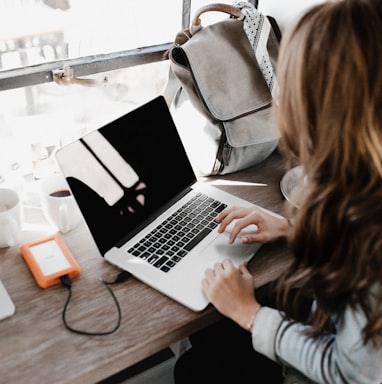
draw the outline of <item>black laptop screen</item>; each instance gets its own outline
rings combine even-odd
[[[136,232],[146,222],[148,217],[160,209],[194,182],[196,178],[164,99],[160,96],[80,139],[60,149],[56,156],[62,171],[66,178],[93,237],[102,255],[128,235]]]

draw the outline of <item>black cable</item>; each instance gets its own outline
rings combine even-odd
[[[121,309],[118,301],[114,293],[110,287],[110,285],[122,282],[128,279],[132,275],[128,272],[122,271],[113,282],[108,282],[101,278],[100,280],[108,290],[112,297],[115,303],[117,308],[118,318],[115,327],[108,331],[100,332],[93,332],[81,330],[71,327],[68,323],[66,319],[66,315],[68,306],[72,295],[72,283],[68,275],[63,275],[60,279],[63,286],[68,289],[68,296],[63,309],[62,315],[62,319],[65,326],[68,330],[74,333],[91,336],[100,336],[109,335],[115,332],[119,327],[121,323]]]
[[[125,271],[121,271],[123,272],[120,272],[115,280],[111,282],[108,282],[104,280],[101,278],[101,280],[104,284],[108,285],[112,285],[118,283],[126,281],[128,278],[132,276],[130,272]]]

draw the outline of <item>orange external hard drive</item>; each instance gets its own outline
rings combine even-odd
[[[21,245],[21,253],[26,263],[29,267],[38,285],[42,288],[44,288],[61,283],[60,277],[67,275],[71,279],[78,276],[80,273],[80,267],[64,242],[60,235],[56,234],[55,235],[36,241]]]

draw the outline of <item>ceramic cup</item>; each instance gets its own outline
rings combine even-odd
[[[8,188],[0,188],[0,246],[1,248],[14,246],[19,243],[20,239],[21,231],[21,204],[20,199],[18,194],[15,190]]]
[[[40,189],[41,207],[48,222],[57,227],[61,233],[65,233],[77,227],[81,220],[81,214],[73,195],[71,194],[69,186],[65,178],[61,175],[53,175],[40,180]]]

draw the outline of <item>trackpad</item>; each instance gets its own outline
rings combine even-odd
[[[228,258],[232,260],[235,265],[237,266],[244,261],[250,260],[260,247],[262,245],[259,243],[247,244],[241,244],[239,238],[232,244],[229,243],[229,235],[227,232],[223,232],[223,233],[216,237],[200,254],[202,258],[208,260],[208,262],[218,262]]]

